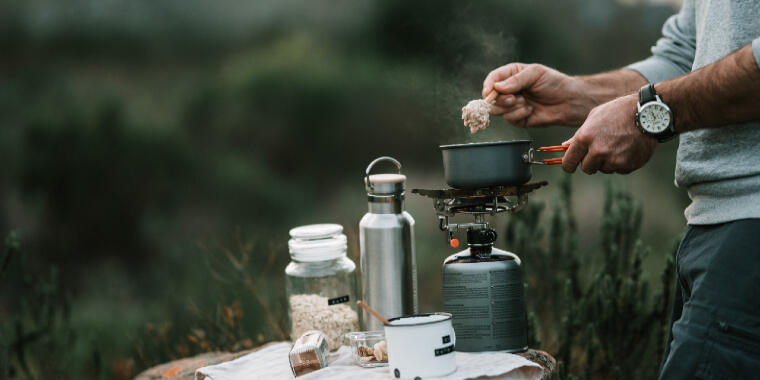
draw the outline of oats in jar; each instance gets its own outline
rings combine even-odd
[[[291,314],[292,332],[293,336],[299,336],[309,330],[317,330],[323,332],[327,338],[328,346],[331,351],[338,349],[341,345],[342,338],[345,333],[358,330],[359,326],[358,313],[345,303],[329,305],[329,298],[314,294],[292,295],[289,300]]]

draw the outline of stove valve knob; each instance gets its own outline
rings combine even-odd
[[[460,244],[459,239],[453,238],[451,239],[450,239],[449,243],[452,248],[458,248]]]

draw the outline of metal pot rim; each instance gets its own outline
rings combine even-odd
[[[442,145],[438,147],[443,150],[450,149],[467,148],[484,146],[507,145],[523,143],[531,143],[531,140],[514,140],[510,141],[483,142],[474,143]]]

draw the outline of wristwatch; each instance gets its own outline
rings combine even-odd
[[[638,111],[635,116],[636,125],[646,134],[652,136],[660,142],[665,142],[676,136],[673,120],[673,114],[671,110],[661,99],[655,92],[654,84],[647,84],[639,89],[639,101],[637,106]]]

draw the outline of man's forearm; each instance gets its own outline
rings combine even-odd
[[[716,127],[727,124],[743,122],[760,118],[760,69],[753,55],[751,43],[718,61],[688,74],[656,84],[656,92],[673,111],[676,131],[683,132],[700,128]]]
[[[647,83],[646,79],[639,73],[630,69],[624,68],[608,72],[586,76],[578,76],[573,78],[579,79],[580,93],[586,94],[592,108],[622,96],[637,92],[639,88]]]

